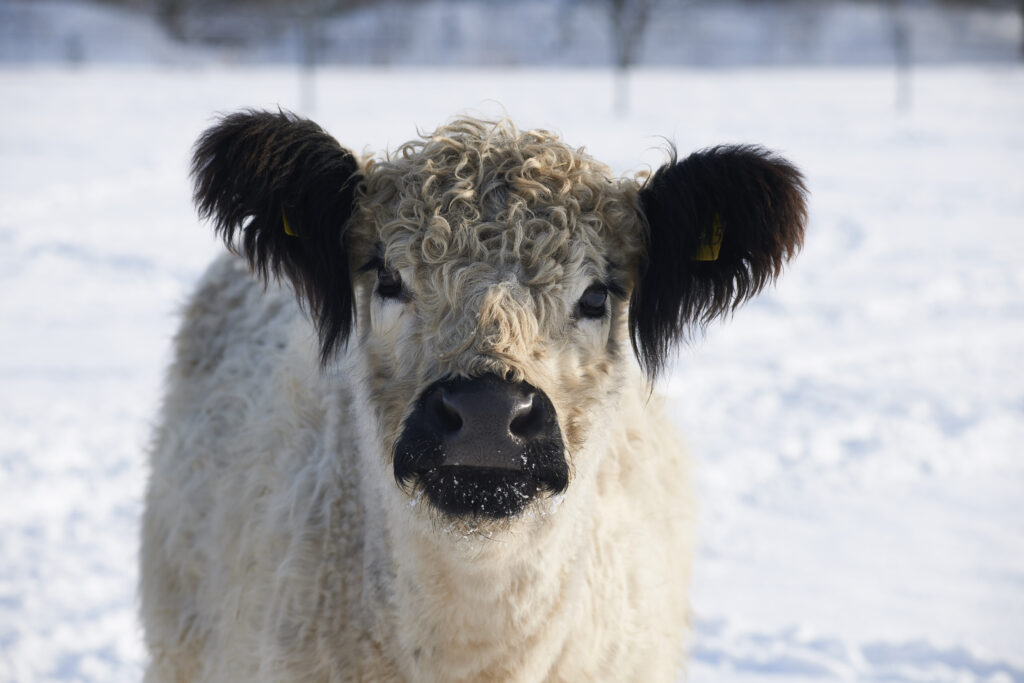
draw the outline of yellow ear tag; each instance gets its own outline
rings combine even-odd
[[[285,234],[294,237],[298,236],[296,232],[292,228],[287,218],[283,209],[281,213],[284,227]]]
[[[715,261],[718,259],[724,235],[724,230],[721,223],[720,216],[716,213],[714,216],[710,232],[706,230],[701,233],[701,242],[694,258],[697,261]]]

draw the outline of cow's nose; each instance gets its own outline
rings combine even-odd
[[[517,514],[541,492],[556,494],[566,490],[569,480],[569,468],[554,406],[542,390],[527,383],[510,382],[496,375],[440,380],[428,386],[418,398],[395,446],[393,469],[399,486],[414,484],[422,490],[435,508],[445,514],[502,518]]]
[[[434,384],[425,396],[424,415],[443,445],[444,458],[443,465],[519,470],[525,467],[523,451],[530,441],[542,437],[556,425],[553,408],[542,392],[525,383],[510,383],[492,374],[474,378],[459,378]]]

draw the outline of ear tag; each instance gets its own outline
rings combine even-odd
[[[718,260],[721,247],[724,235],[724,230],[721,223],[720,216],[716,213],[714,216],[710,232],[705,229],[701,234],[701,242],[697,251],[694,257],[694,261],[714,261]]]
[[[298,237],[297,233],[293,230],[289,222],[283,209],[282,210],[281,214],[284,227],[285,234],[292,237]]]

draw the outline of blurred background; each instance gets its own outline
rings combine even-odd
[[[156,414],[178,310],[208,263],[223,249],[194,215],[187,172],[191,144],[217,116],[244,107],[285,108],[310,116],[358,154],[379,155],[461,113],[510,118],[520,126],[553,129],[627,177],[664,164],[669,141],[685,152],[725,141],[761,143],[791,158],[809,179],[811,217],[806,246],[774,288],[685,348],[659,386],[694,454],[701,514],[687,675],[691,681],[1024,681],[1024,177],[1024,2],[931,0],[518,0],[295,0],[0,0],[0,681],[138,681],[146,658],[135,614],[136,555],[149,433]]]
[[[905,60],[926,64],[1004,62],[1023,59],[1020,0],[723,0],[716,2],[693,0],[429,0],[3,0],[2,60],[15,64],[91,62],[185,64],[220,62],[249,64],[306,63],[395,66],[529,66],[596,67],[607,66],[870,65]]]

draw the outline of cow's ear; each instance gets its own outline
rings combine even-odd
[[[694,153],[680,162],[673,159],[655,173],[639,191],[639,207],[647,227],[647,241],[630,304],[630,335],[641,366],[652,379],[658,374],[675,342],[685,339],[690,331],[732,311],[777,277],[786,261],[801,248],[806,220],[805,187],[801,173],[784,159],[758,146],[721,146]]]
[[[202,218],[211,217],[216,231],[232,249],[245,255],[254,271],[265,280],[271,275],[287,277],[308,305],[319,332],[322,360],[326,361],[338,345],[344,345],[353,324],[354,304],[346,245],[346,224],[353,213],[355,192],[362,179],[356,157],[313,122],[285,112],[244,111],[226,116],[201,136],[195,147],[192,165],[195,203]]]

